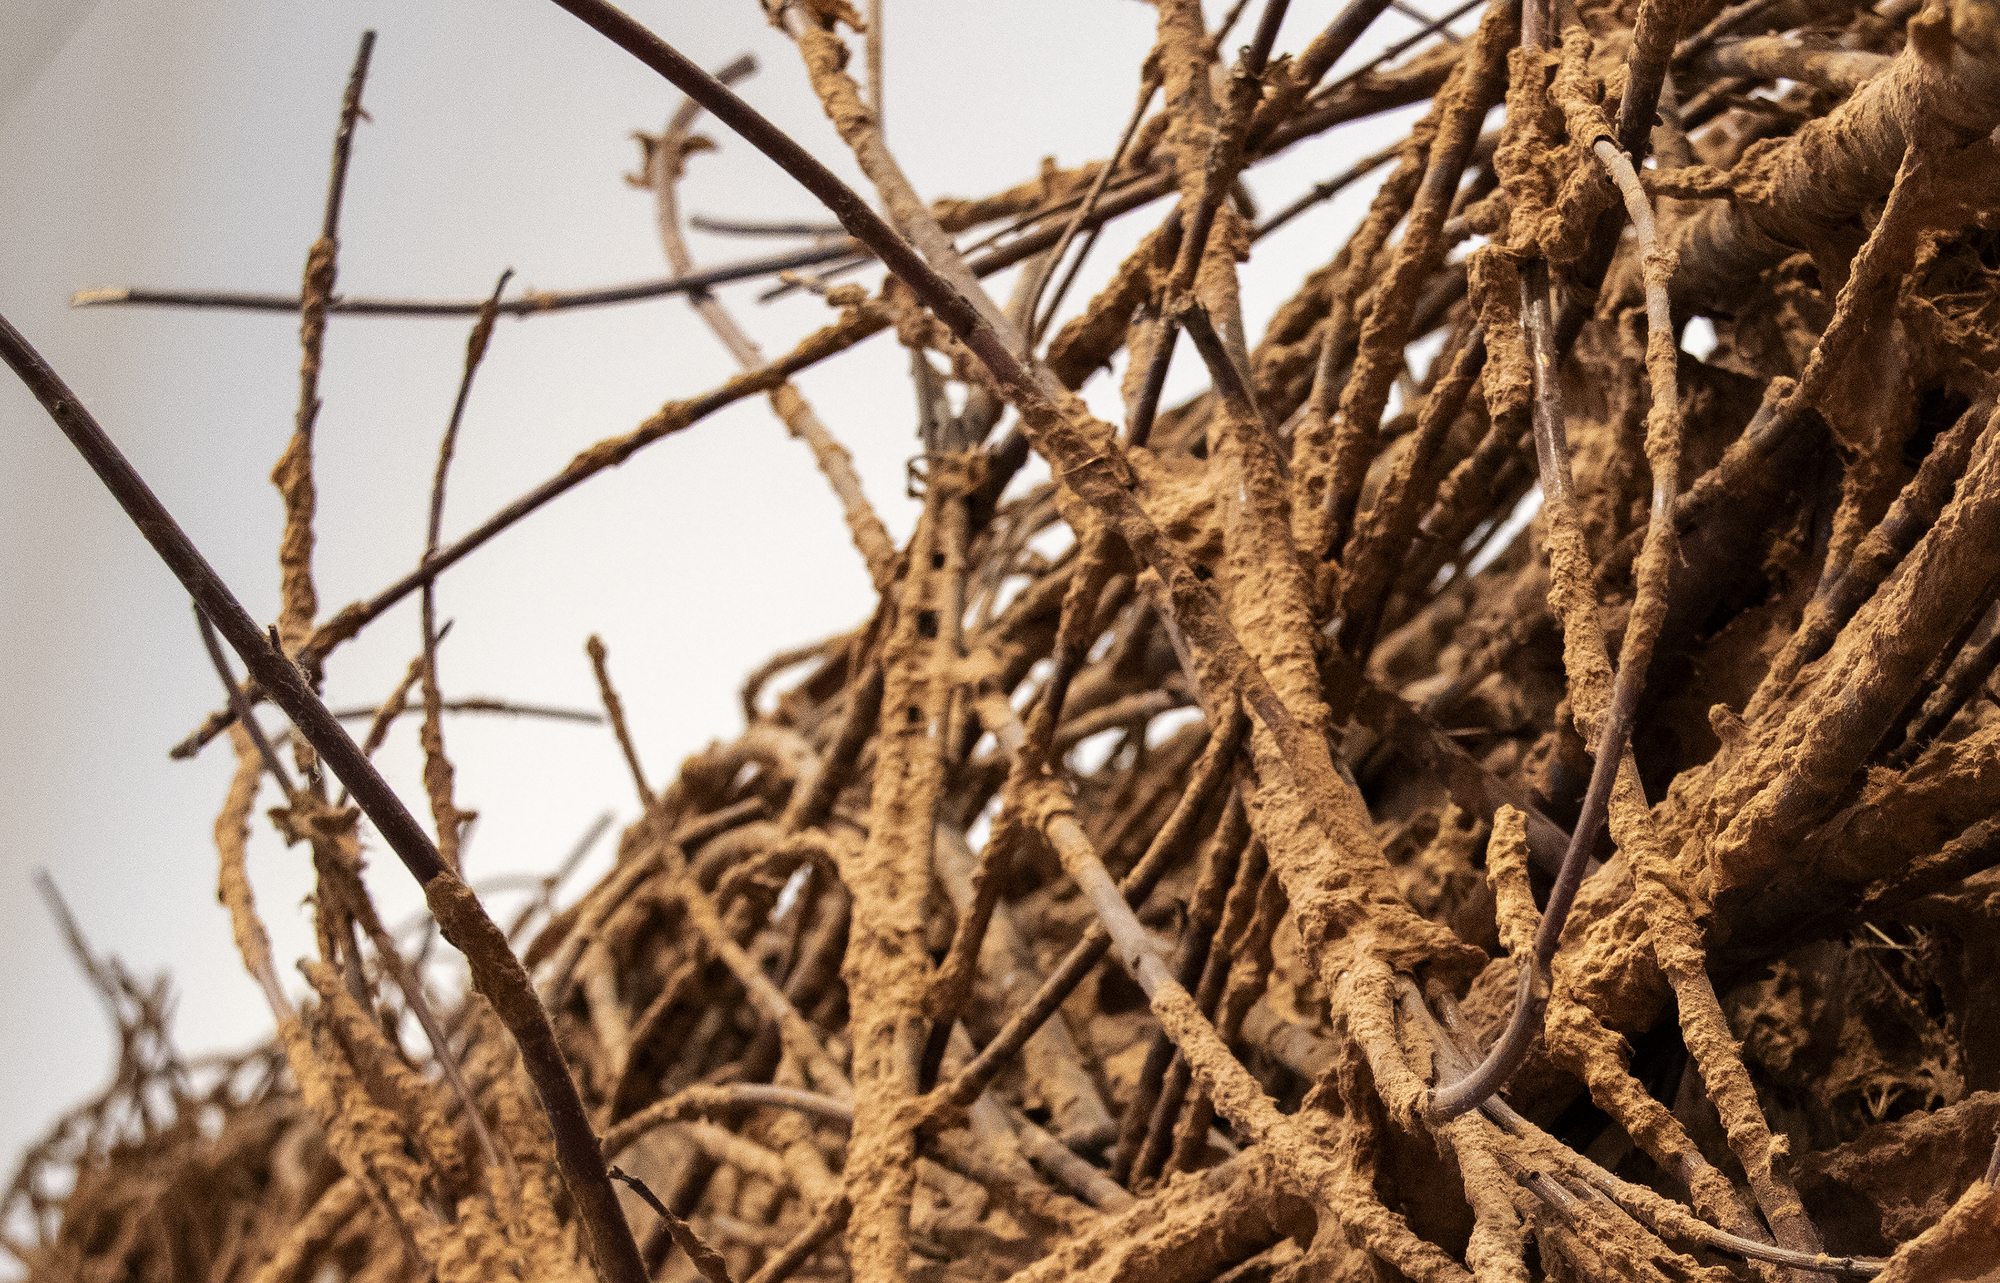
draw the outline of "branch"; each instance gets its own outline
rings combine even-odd
[[[525,318],[548,313],[700,292],[716,285],[772,275],[781,271],[831,262],[853,254],[853,243],[843,238],[841,242],[726,264],[682,276],[571,291],[535,291],[497,304],[497,314]],[[298,296],[250,292],[212,291],[172,291],[137,288],[111,288],[80,291],[70,302],[76,308],[135,305],[298,313],[302,302]],[[476,317],[487,304],[487,299],[432,300],[333,296],[326,303],[327,314],[363,316],[424,317]]]

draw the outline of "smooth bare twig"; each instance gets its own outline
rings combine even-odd
[[[234,677],[213,627],[197,604],[194,612],[200,634],[209,658],[225,690],[229,704],[265,766],[289,801],[295,798],[298,791],[281,759],[260,725],[255,719],[241,686]]]
[[[605,715],[591,710],[527,703],[476,696],[441,700],[438,708],[446,713],[486,714],[541,719],[591,725],[603,724]],[[407,707],[397,708],[393,702],[377,706],[351,706],[333,710],[334,717],[344,720],[376,719],[388,713],[385,724],[390,723],[408,711]]]
[[[630,1175],[614,1165],[607,1169],[611,1178],[625,1184],[660,1218],[675,1242],[687,1256],[702,1277],[712,1283],[732,1283],[726,1264],[720,1254],[706,1244],[686,1222],[672,1212],[642,1180]]]
[[[721,284],[770,276],[782,271],[827,263],[852,256],[852,244],[843,242],[715,266],[695,273],[613,286],[565,291],[535,291],[497,304],[497,314],[523,319],[569,310],[634,302],[703,291]],[[145,306],[298,313],[302,300],[296,295],[223,291],[173,291],[137,288],[111,288],[82,291],[71,298],[72,307]],[[387,317],[477,317],[487,305],[487,298],[434,300],[333,296],[326,302],[328,315]]]
[[[1024,309],[1024,315],[1031,318],[1027,338],[1031,346],[1040,340],[1093,246],[1101,226],[1093,228],[1091,238],[1079,252],[1044,312],[1039,305],[1047,282],[1061,262],[1079,229],[1089,221],[1114,174],[1120,165],[1158,88],[1158,76],[1149,70],[1143,77],[1133,111],[1110,157],[1103,165],[1051,252],[1047,270],[1038,275]]]

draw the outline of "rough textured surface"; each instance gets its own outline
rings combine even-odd
[[[1999,213],[1992,204],[2000,60],[1992,0],[1941,0],[1901,17],[1812,0],[1741,9],[1614,0],[1487,10],[1394,66],[1328,84],[1348,36],[1283,29],[1259,84],[1194,0],[1159,3],[1151,104],[1105,197],[1178,196],[1092,300],[1065,300],[1032,344],[1032,274],[1003,305],[979,281],[986,262],[949,239],[1006,221],[1052,247],[1105,162],[996,178],[990,196],[925,202],[901,169],[847,57],[856,8],[820,0],[771,6],[843,143],[947,291],[878,244],[910,279],[827,289],[839,317],[770,363],[717,296],[691,300],[744,372],[588,450],[478,537],[732,402],[761,393],[825,474],[879,601],[850,631],[759,665],[741,695],[747,727],[648,783],[599,646],[599,688],[645,808],[595,888],[530,891],[510,936],[453,873],[425,888],[442,937],[470,958],[472,983],[420,986],[359,888],[359,815],[295,784],[271,819],[318,867],[310,1002],[288,1001],[243,866],[267,762],[245,733],[215,831],[219,895],[278,1030],[268,1046],[226,1065],[188,1065],[164,1038],[167,997],[72,941],[120,1022],[116,1081],[30,1153],[7,1198],[6,1244],[36,1278],[286,1282],[589,1277],[588,1208],[632,1226],[654,1279],[735,1278],[993,1283],[1008,1277],[1159,1283],[1386,1280],[1988,1278],[2000,1263],[2000,1200],[1986,1184],[2000,1113],[2000,709],[1984,687],[2000,659]],[[1238,269],[1266,250],[1238,172],[1275,149],[1352,162],[1322,130],[1429,96],[1352,237],[1311,266],[1261,336],[1247,332]],[[900,548],[792,378],[886,329],[907,349],[920,418],[922,519]],[[1501,1031],[1599,754],[1608,816],[1577,848],[1591,868],[1559,930],[1548,1012],[1498,1106],[1435,1124],[1434,1092],[1468,1073]],[[283,640],[316,670],[395,596],[314,623],[310,413],[281,459]],[[1073,394],[1124,349],[1134,403],[1168,316],[1213,387],[1158,414],[1139,448]],[[442,848],[461,827],[436,673],[419,663],[379,714],[372,752],[424,682],[426,778]],[[678,229],[677,185],[700,180],[692,101],[648,150],[647,185],[676,271],[697,270]],[[605,1156],[688,1227],[669,1234],[639,1197],[568,1181]],[[1656,169],[1605,152],[1662,92]],[[323,239],[309,257],[308,394],[333,255]],[[573,1080],[582,1111],[538,1097],[527,1071]],[[1508,523],[1538,482],[1550,500],[1533,521]],[[1706,353],[1677,330],[1694,316],[1716,334]],[[1055,480],[1021,479],[1032,448]]]

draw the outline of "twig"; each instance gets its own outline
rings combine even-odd
[[[1233,943],[1247,924],[1268,867],[1263,845],[1251,841],[1237,852],[1233,871],[1219,860],[1214,871],[1220,875],[1213,884],[1207,883],[1208,869],[1190,904],[1183,932],[1186,965],[1177,969],[1178,978],[1192,990],[1196,1008],[1212,1022],[1230,969]],[[1146,1128],[1145,1137],[1131,1169],[1136,1179],[1149,1182],[1161,1176],[1172,1153],[1174,1137],[1192,1078],[1187,1057],[1176,1053]]]
[[[607,1155],[615,1157],[656,1126],[716,1111],[749,1106],[761,1106],[788,1109],[845,1124],[852,1124],[853,1103],[823,1094],[793,1088],[759,1083],[733,1083],[717,1086],[702,1085],[683,1090],[624,1119],[604,1133],[603,1146]]]
[[[1676,49],[1675,42],[1680,25],[1694,7],[1684,0],[1647,0],[1639,6],[1626,63],[1628,79],[1615,124],[1616,147],[1633,165],[1642,162],[1650,149],[1651,130],[1657,122],[1658,103]]]
[[[435,617],[435,582],[424,584],[420,601],[422,648],[421,688],[425,710],[419,736],[425,759],[423,778],[432,809],[442,857],[456,870],[460,870],[464,826],[472,816],[456,807],[454,795],[455,771],[446,753],[442,725],[442,696],[438,678],[438,634]],[[513,271],[504,269],[469,334],[460,381],[447,427],[442,437],[431,490],[424,549],[419,565],[434,557],[440,540],[447,482],[472,385],[489,345],[496,314],[495,307]]]
[[[468,337],[461,378],[446,431],[441,443],[432,489],[425,552],[427,558],[434,552],[440,541],[446,480],[474,379],[489,346],[501,297],[514,271],[509,267],[500,274],[492,291],[479,313]]]
[[[608,719],[631,774],[643,809],[652,811],[657,798],[647,782],[624,716],[623,706],[611,681],[607,666],[608,656],[600,637],[593,633],[586,642],[586,651],[591,662]]]
[[[1192,293],[1214,220],[1245,160],[1245,143],[1262,91],[1261,81],[1288,0],[1268,0],[1255,40],[1246,47],[1231,74],[1228,101],[1222,117],[1211,124],[1210,142],[1198,185],[1191,191],[1183,177],[1182,233],[1174,266],[1160,294],[1163,309],[1151,347],[1146,375],[1126,432],[1130,445],[1147,445],[1185,311],[1194,303]]]
[[[1110,158],[1101,167],[1089,190],[1066,225],[1050,256],[1048,271],[1038,275],[1023,312],[1032,322],[1027,328],[1027,341],[1032,347],[1044,333],[1095,242],[1098,228],[1093,229],[1092,238],[1079,253],[1045,311],[1040,310],[1040,301],[1049,277],[1061,263],[1078,230],[1091,218],[1112,176],[1119,166],[1159,85],[1158,76],[1149,70],[1143,77],[1133,111]]]
[[[664,1223],[676,1244],[687,1256],[698,1272],[711,1283],[732,1283],[727,1267],[720,1254],[706,1244],[687,1223],[672,1212],[642,1180],[628,1174],[614,1165],[608,1168],[609,1177],[629,1187]]]
[[[1400,56],[1428,37],[1443,32],[1452,23],[1462,18],[1488,0],[1463,0],[1456,8],[1430,22],[1416,32],[1391,45],[1365,63],[1340,78],[1315,95],[1319,99],[1327,98]],[[1370,20],[1388,6],[1381,0],[1354,0],[1344,15],[1361,13],[1365,4],[1373,9]],[[1356,30],[1354,39],[1361,33]]]
[[[802,235],[819,237],[845,235],[838,223],[827,223],[796,221],[763,221],[724,219],[694,213],[688,220],[693,229],[714,234],[750,236],[791,236]]]
[[[375,41],[375,31],[364,31],[342,101],[319,237],[309,249],[299,305],[302,355],[299,371],[299,396],[294,432],[271,477],[284,503],[285,519],[280,545],[281,599],[278,628],[285,648],[295,651],[305,641],[318,607],[312,572],[316,494],[313,473],[313,433],[320,406],[318,391],[327,308],[335,283],[339,220],[355,125],[361,113],[360,99]]]
[[[230,670],[220,642],[206,616],[197,604],[194,610],[200,634],[208,655],[225,689],[229,704],[265,766],[289,801],[296,799],[297,789],[279,756],[253,715],[242,690]]]
[[[534,292],[500,303],[495,310],[501,315],[524,318],[573,309],[640,301],[705,290],[716,285],[774,275],[780,271],[823,264],[852,255],[852,243],[844,239],[840,242],[720,265],[690,275],[570,291]],[[140,305],[297,313],[301,308],[299,296],[267,293],[220,291],[172,291],[135,288],[111,288],[81,291],[70,300],[73,307]],[[328,315],[395,317],[476,317],[487,306],[486,298],[442,300],[331,296],[325,305]]]
[[[108,964],[95,955],[53,878],[45,869],[37,868],[32,875],[37,891],[62,934],[71,954],[106,1004],[115,1024],[123,1028],[124,1018],[121,1012],[121,991],[115,962]]]
[[[1316,205],[1325,202],[1389,161],[1397,158],[1403,150],[1399,143],[1360,160],[1331,178],[1314,186],[1290,204],[1268,216],[1254,229],[1253,239],[1260,239],[1272,233]]]
[[[1232,1055],[1156,951],[1149,936],[1095,854],[1053,780],[1035,784],[1034,814],[1071,877],[1076,881],[1113,940],[1122,964],[1146,993],[1163,1027],[1193,1068],[1198,1080],[1217,1108],[1248,1139],[1264,1138],[1283,1126],[1283,1118],[1259,1084]]]
[[[810,335],[787,355],[691,400],[671,402],[627,435],[606,440],[578,455],[567,467],[440,551],[436,558],[362,602],[353,603],[319,628],[303,656],[314,664],[407,596],[497,535],[602,470],[624,463],[636,451],[667,435],[679,431],[748,396],[764,392],[793,375],[885,329],[890,322],[885,310],[866,304],[843,323]],[[1307,135],[1404,101],[1402,96],[1390,102],[1334,103],[1327,110],[1311,114],[1269,138],[1267,156]],[[1173,188],[1173,174],[1164,171],[1139,180],[1103,201],[1090,221],[1093,226],[1151,202]],[[1051,225],[969,263],[972,274],[985,278],[1053,245],[1061,232]],[[214,714],[169,752],[172,758],[189,759],[233,721],[233,714]],[[996,448],[995,477],[1011,476],[1025,458],[1026,437],[1013,437],[1019,450],[1005,463],[1006,447]],[[452,314],[475,314],[480,304],[452,305]],[[1425,86],[1417,82],[1403,93],[1411,102]]]
[[[867,74],[867,102],[874,115],[877,129],[885,131],[885,86],[883,64],[883,0],[868,0],[865,37],[865,51]]]
[[[435,1059],[465,1113],[466,1120],[490,1167],[505,1173],[509,1181],[518,1189],[519,1174],[511,1153],[501,1149],[491,1134],[477,1097],[466,1078],[446,1032],[424,992],[421,976],[403,956],[381,921],[362,880],[352,847],[339,851],[321,867],[333,873],[333,887],[322,887],[322,894],[329,890],[369,937],[380,966],[390,974],[430,1044]]]
[[[365,626],[495,536],[597,473],[623,463],[635,452],[661,438],[684,429],[743,398],[767,391],[791,375],[887,327],[888,320],[880,311],[864,306],[844,321],[812,334],[788,355],[691,400],[669,403],[630,433],[603,441],[577,455],[566,467],[436,553],[423,564],[366,601],[353,603],[320,627],[302,652],[301,662],[316,663]],[[227,714],[212,717],[169,753],[176,758],[190,757],[233,719]]]
[[[1435,1093],[1426,1111],[1432,1122],[1444,1122],[1474,1108],[1503,1087],[1525,1060],[1534,1038],[1539,1037],[1551,990],[1553,959],[1600,825],[1606,821],[1612,787],[1625,754],[1644,666],[1639,673],[1620,670],[1609,715],[1599,731],[1596,759],[1579,818],[1546,906],[1532,955],[1521,968],[1514,1011],[1504,1033],[1475,1071]],[[1546,264],[1535,258],[1522,272],[1522,310],[1534,368],[1534,429],[1553,554],[1588,563],[1572,507],[1570,470],[1562,411]],[[1673,522],[1656,516],[1649,526],[1649,538],[1669,538]],[[1552,571],[1551,597],[1556,594],[1555,578],[1564,573],[1575,576],[1577,566]],[[1655,484],[1675,484],[1656,473]]]
[[[474,713],[526,717],[594,725],[601,724],[605,721],[603,714],[589,710],[515,702],[483,697],[442,700],[439,705],[441,711],[449,713]],[[408,708],[397,709],[393,703],[379,706],[354,706],[333,710],[333,716],[342,720],[374,719],[388,711],[387,722],[392,722]]]
[[[1725,8],[1696,32],[1682,40],[1676,45],[1672,53],[1671,66],[1677,69],[1685,66],[1701,53],[1720,36],[1734,30],[1744,23],[1774,6],[1779,0],[1743,0],[1743,2]]]
[[[276,650],[138,474],[75,396],[12,324],[0,316],[0,354],[29,388],[267,693],[350,792],[425,893],[447,937],[465,954],[478,984],[514,1038],[553,1132],[558,1160],[603,1271],[616,1283],[646,1283],[644,1268],[609,1181],[596,1140],[550,1024],[515,956],[476,898],[450,870],[416,820],[341,727],[290,659]]]
[[[1603,1193],[1657,1233],[1756,1261],[1845,1277],[1873,1277],[1889,1264],[1884,1259],[1796,1252],[1725,1231],[1702,1221],[1685,1207],[1648,1188],[1626,1182],[1549,1135],[1496,1096],[1482,1102],[1481,1111],[1506,1134],[1532,1143],[1538,1155],[1557,1161],[1591,1187]],[[1435,993],[1441,1023],[1429,1023],[1445,1065],[1443,1073],[1462,1074],[1476,1062],[1476,1042],[1449,993]],[[1422,1018],[1432,1020],[1427,1010]]]
[[[843,1196],[822,1209],[806,1227],[798,1233],[784,1249],[769,1259],[761,1269],[751,1276],[747,1283],[782,1283],[799,1269],[830,1239],[844,1229],[851,1211],[851,1203]]]
[[[980,870],[961,832],[939,824],[935,854],[938,878],[962,922],[977,912],[977,898],[991,895],[990,926],[975,957],[992,981],[995,999],[1009,1003],[1032,996],[1043,980],[1030,944],[1017,930],[1013,916],[997,894],[997,885],[1005,879],[1003,869]],[[1089,1151],[1104,1145],[1117,1131],[1064,1018],[1057,1012],[1037,1029],[1023,1047],[1023,1068],[1034,1090],[1051,1106],[1050,1124],[1065,1144]],[[998,841],[1019,842],[1024,837],[1017,823],[1005,820],[988,842],[989,852]],[[926,1087],[937,1077],[932,1069]],[[941,1010],[932,1020],[945,1020]],[[940,967],[940,984],[947,969]]]
[[[1902,745],[1889,755],[1888,764],[1893,768],[1903,768],[1914,762],[1951,723],[1975,693],[1983,687],[2000,661],[2000,628],[1996,628],[1970,655],[1960,659],[1932,699],[1922,718],[1909,731]]]
[[[865,495],[848,454],[792,384],[785,382],[769,390],[772,407],[791,435],[805,441],[841,505],[856,548],[860,552],[878,591],[884,591],[894,574],[895,545]],[[659,234],[669,266],[680,275],[692,274],[695,266],[679,227],[678,185],[693,126],[702,112],[701,104],[691,97],[683,100],[654,149],[647,178],[654,190]],[[760,349],[717,299],[705,290],[687,295],[698,314],[744,370],[753,370],[765,362]],[[722,69],[716,79],[726,86],[755,72],[756,61],[745,54]]]
[[[1096,923],[1049,976],[1032,1000],[1010,1019],[972,1062],[930,1094],[930,1114],[934,1119],[945,1110],[965,1107],[978,1097],[1033,1034],[1059,1008],[1111,946],[1111,936]],[[1118,886],[1130,904],[1141,904],[1182,848],[1228,776],[1249,724],[1238,705],[1230,704],[1222,725],[1214,730],[1179,802],[1145,853]]]
[[[1110,1165],[1111,1180],[1135,1189],[1157,1172],[1188,1086],[1188,1062],[1164,1027],[1154,1035],[1131,1098],[1125,1108]],[[1186,988],[1204,973],[1220,896],[1249,840],[1249,829],[1240,799],[1232,799],[1221,825],[1209,839],[1195,895],[1190,904],[1172,966],[1175,981]]]
[[[1490,8],[1476,37],[1438,98],[1436,131],[1402,236],[1391,254],[1386,274],[1369,290],[1370,307],[1360,321],[1356,352],[1349,376],[1338,397],[1333,459],[1325,482],[1325,540],[1307,555],[1345,554],[1367,468],[1377,449],[1381,418],[1407,343],[1420,287],[1441,265],[1446,250],[1441,235],[1485,116],[1506,83],[1505,48],[1513,24],[1508,8]],[[1356,262],[1349,271],[1367,272],[1370,265]]]
[[[1925,456],[1916,476],[1900,493],[1875,530],[1860,543],[1838,578],[1809,605],[1793,637],[1774,661],[1744,709],[1745,722],[1757,723],[1775,698],[1781,697],[1802,668],[1825,654],[1841,630],[1902,558],[1909,554],[1936,521],[1971,459],[1973,449],[1993,410],[1993,400],[1988,396],[1971,405]]]

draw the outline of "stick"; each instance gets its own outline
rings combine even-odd
[[[650,812],[656,803],[655,795],[648,785],[625,719],[623,707],[608,673],[608,658],[605,646],[595,633],[586,641],[586,651],[592,665],[606,713],[632,776],[643,810]]]
[[[675,1215],[651,1190],[643,1181],[626,1173],[615,1165],[607,1169],[611,1178],[624,1184],[634,1191],[660,1218],[675,1242],[687,1256],[698,1272],[711,1283],[731,1283],[729,1272],[720,1254],[706,1244],[686,1222]]]
[[[716,285],[771,275],[781,271],[835,261],[853,254],[853,244],[844,238],[839,243],[720,265],[695,273],[626,284],[568,291],[534,292],[497,304],[496,313],[525,319],[549,313],[699,292]],[[299,296],[269,293],[222,291],[173,291],[138,288],[110,288],[81,291],[71,298],[72,308],[136,305],[297,313],[302,306]],[[393,317],[475,317],[487,306],[487,299],[434,300],[331,296],[325,307],[329,315]]]

